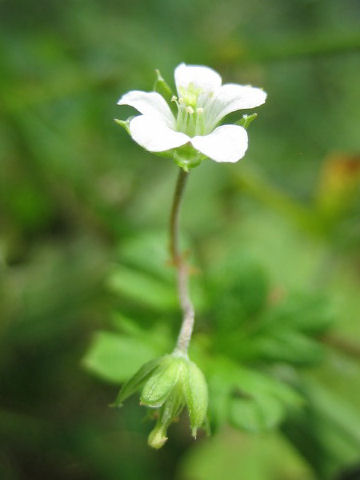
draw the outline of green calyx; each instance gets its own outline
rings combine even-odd
[[[146,382],[142,390],[140,398],[140,404],[152,408],[158,408],[162,406],[183,375],[184,365],[182,359],[173,357],[169,355],[164,357],[157,368]]]
[[[183,146],[176,149],[172,151],[173,158],[177,165],[187,171],[199,165],[206,157],[202,154],[194,149],[191,144],[187,144]]]
[[[147,363],[127,382],[123,386],[115,402],[114,406],[121,406],[124,400],[137,391],[141,389],[140,404],[156,411],[157,422],[149,436],[148,443],[153,448],[161,448],[167,440],[167,429],[179,416],[185,407],[188,411],[192,435],[196,438],[198,428],[204,426],[208,405],[208,392],[205,377],[197,365],[181,352],[176,351],[171,354],[159,358]]]

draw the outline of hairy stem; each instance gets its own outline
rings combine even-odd
[[[179,240],[179,225],[180,209],[187,180],[190,173],[180,168],[175,190],[171,211],[170,224],[170,253],[172,262],[177,270],[177,279],[179,300],[183,315],[181,328],[178,337],[176,349],[181,351],[187,353],[188,348],[192,333],[194,322],[194,318],[195,314],[193,305],[189,295],[188,286],[188,282],[189,268],[185,261],[180,249]]]

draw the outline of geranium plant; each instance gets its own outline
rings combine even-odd
[[[219,162],[236,162],[244,156],[248,146],[248,136],[245,128],[254,117],[244,116],[238,124],[218,125],[229,113],[262,105],[266,99],[266,93],[259,88],[234,84],[222,84],[221,76],[211,68],[204,66],[181,64],[175,70],[176,96],[158,72],[155,87],[158,91],[146,92],[134,90],[127,93],[120,98],[117,104],[133,106],[140,114],[125,121],[117,120],[130,134],[133,140],[150,152],[161,153],[173,158],[180,168],[171,211],[170,224],[170,255],[172,263],[177,268],[178,297],[183,316],[179,335],[174,352],[144,364],[133,377],[124,384],[115,402],[115,406],[120,406],[123,401],[138,390],[142,390],[140,400],[141,404],[157,411],[157,421],[154,429],[149,436],[149,445],[159,449],[167,440],[167,429],[186,406],[188,410],[193,436],[196,437],[198,428],[205,426],[208,404],[207,386],[203,373],[189,358],[188,349],[194,326],[195,310],[189,294],[188,283],[189,267],[179,246],[179,220],[180,206],[190,169],[198,165],[207,158]]]

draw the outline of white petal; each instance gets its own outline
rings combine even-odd
[[[131,91],[122,96],[118,101],[118,105],[128,105],[136,109],[141,113],[145,115],[149,115],[161,119],[167,123],[169,127],[175,126],[175,120],[170,108],[163,97],[159,93],[155,92]]]
[[[244,156],[248,146],[248,138],[246,130],[242,127],[237,125],[224,125],[217,128],[210,134],[203,136],[196,136],[190,140],[191,142],[196,149],[216,162],[236,162]]]
[[[148,115],[141,115],[132,119],[129,126],[131,137],[140,145],[147,150],[153,152],[161,152],[184,145],[190,140],[188,136],[183,133],[174,131],[173,129],[169,128],[165,122],[156,117]]]
[[[184,88],[186,90],[191,85],[197,90],[204,93],[213,91],[220,87],[222,82],[221,76],[215,71],[209,67],[196,65],[187,65],[183,63],[177,66],[174,73],[176,86],[179,96],[182,96]]]
[[[246,86],[235,84],[223,84],[217,91],[209,107],[209,114],[214,125],[220,121],[223,117],[232,112],[243,109],[250,109],[261,105],[265,102],[267,95],[262,89],[250,86]]]

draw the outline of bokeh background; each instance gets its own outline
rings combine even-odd
[[[0,478],[4,480],[132,480],[143,478],[162,480],[263,480],[360,479],[360,446],[360,196],[360,152],[359,123],[360,101],[360,3],[355,0],[225,0],[218,2],[207,0],[63,0],[0,0]],[[121,380],[139,356],[151,355],[112,336],[118,328],[130,336],[139,325],[168,349],[164,336],[174,340],[180,319],[173,296],[173,282],[165,287],[150,281],[142,271],[152,258],[166,265],[166,253],[153,256],[153,249],[166,249],[166,231],[177,166],[170,160],[154,157],[137,146],[112,119],[127,117],[132,111],[115,103],[127,89],[151,90],[156,67],[172,85],[174,67],[181,62],[210,65],[221,73],[224,80],[264,87],[269,97],[249,131],[250,147],[245,158],[236,165],[219,165],[208,160],[192,172],[183,213],[183,228],[197,268],[196,282],[206,295],[195,295],[199,312],[198,332],[236,352],[237,336],[221,334],[223,311],[226,330],[234,333],[239,318],[254,316],[259,303],[280,304],[295,292],[295,315],[315,323],[318,317],[331,316],[331,328],[319,338],[321,361],[307,344],[282,342],[288,349],[277,366],[278,343],[262,347],[278,368],[306,379],[319,414],[311,410],[295,423],[283,423],[267,432],[253,433],[225,424],[211,437],[192,441],[184,419],[172,429],[168,444],[161,452],[150,451],[145,442],[150,427],[135,399],[118,412],[110,409]],[[228,275],[237,277],[235,292],[223,285]],[[321,307],[307,296],[321,295]],[[257,354],[248,354],[247,362],[253,361]],[[124,312],[134,323],[124,321]]]

